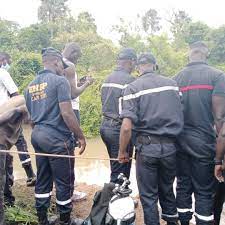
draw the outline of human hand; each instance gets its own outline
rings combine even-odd
[[[82,138],[78,138],[78,147],[80,148],[79,155],[82,155],[86,148],[86,141],[84,137]]]
[[[216,165],[215,167],[214,174],[216,178],[219,182],[224,182],[224,178],[222,173],[223,171],[223,166],[221,165]]]
[[[87,76],[86,79],[86,83],[88,83],[88,85],[92,85],[94,82],[95,81],[93,77],[89,76]]]
[[[129,154],[127,152],[123,153],[120,151],[119,152],[118,157],[119,163],[128,163],[129,161]]]

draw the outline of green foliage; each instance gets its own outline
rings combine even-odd
[[[208,36],[210,32],[210,28],[205,24],[201,22],[197,22],[193,23],[190,23],[185,26],[187,27],[184,27],[184,37],[183,37],[186,43],[189,44],[193,43],[197,41],[206,41],[208,40]]]
[[[36,218],[34,210],[23,209],[22,207],[16,206],[15,207],[11,207],[6,209],[6,221],[11,224],[31,225],[33,225],[38,224],[37,217]]]
[[[20,26],[16,23],[11,21],[3,20],[0,19],[0,47],[1,49],[6,51],[7,50],[12,50],[15,45],[15,37],[18,31],[19,27]]]
[[[85,133],[87,137],[91,137],[99,135],[99,129],[101,121],[101,100],[100,91],[102,83],[104,79],[110,72],[111,71],[101,71],[103,72],[97,74],[93,74],[93,76],[96,80],[94,85],[88,88],[81,97],[81,106],[80,110],[81,118],[81,122],[82,128]]]
[[[25,85],[29,83],[29,82],[37,72],[41,70],[42,66],[41,62],[41,58],[40,54],[30,53],[23,53],[23,54],[18,57],[19,58],[14,59],[13,63],[10,69],[10,73],[12,76],[17,85],[21,88],[21,87],[25,87]]]
[[[211,42],[211,46],[212,46],[211,50],[210,59],[212,63],[216,63],[216,64],[220,63],[224,63],[225,61],[225,25],[223,26],[222,26],[217,29],[212,30],[211,33],[211,39],[210,37]]]
[[[154,9],[149,9],[142,18],[142,25],[145,32],[148,33],[150,29],[150,33],[153,34],[156,32],[157,32],[161,29],[160,24],[159,25],[161,19],[158,15],[158,12]]]
[[[21,29],[17,37],[17,43],[18,49],[25,51],[36,52],[40,52],[42,48],[50,46],[51,42],[50,41],[51,35],[49,30],[47,26],[43,24],[35,24],[28,27]]]
[[[43,22],[53,22],[57,19],[59,18],[61,19],[67,16],[69,9],[67,5],[66,4],[68,0],[41,0],[41,5],[38,10],[38,19]]]
[[[17,23],[0,19],[0,51],[6,51],[12,55],[13,61],[10,71],[21,92],[25,89],[38,71],[42,69],[40,51],[43,47],[52,46],[60,50],[62,50],[66,42],[76,42],[81,46],[82,52],[82,56],[76,67],[77,72],[81,77],[88,74],[93,76],[96,80],[95,84],[87,89],[81,96],[81,119],[82,127],[86,135],[90,137],[99,134],[99,128],[101,120],[101,107],[100,88],[104,79],[112,70],[115,64],[117,54],[120,48],[125,47],[133,47],[139,55],[142,52],[151,51],[155,56],[160,69],[159,72],[168,76],[174,76],[187,62],[187,53],[189,44],[199,40],[203,40],[209,45],[211,52],[209,60],[211,65],[225,71],[225,25],[215,29],[199,21],[193,22],[191,17],[184,11],[179,10],[172,12],[170,18],[164,18],[155,9],[149,9],[141,15],[137,15],[134,21],[126,21],[122,18],[119,23],[111,28],[119,37],[118,44],[113,43],[111,40],[103,38],[98,32],[95,20],[91,14],[87,12],[82,12],[76,17],[72,17],[67,4],[69,0],[41,0],[41,4],[39,10],[39,17],[40,23],[31,25],[22,29]],[[165,34],[161,32],[161,21],[164,19],[169,23],[170,33]]]
[[[154,36],[148,39],[149,43],[149,48],[156,58],[159,66],[160,72],[161,73],[167,76],[174,76],[182,67],[185,63],[187,58],[184,49],[176,50],[170,43],[168,38],[166,34],[159,36]]]

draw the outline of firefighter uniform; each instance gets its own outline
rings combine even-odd
[[[71,101],[71,95],[70,86],[66,78],[55,74],[49,70],[44,70],[39,72],[35,79],[30,84],[25,92],[26,104],[34,126],[32,133],[31,141],[36,153],[42,153],[68,155],[74,155],[74,141],[73,136],[63,119],[60,112],[59,103]],[[74,181],[74,159],[45,157],[37,156],[36,158],[37,172],[37,180],[35,188],[36,207],[38,215],[44,215],[48,209],[54,181],[56,190],[56,202],[58,210],[61,215],[70,213],[72,209],[71,197],[73,193]],[[60,53],[56,52],[54,55]]]
[[[108,152],[110,158],[117,158],[119,149],[119,141],[120,129],[122,121],[119,117],[120,115],[122,104],[122,98],[124,89],[126,88],[128,84],[135,80],[135,78],[131,76],[129,72],[124,69],[118,66],[107,78],[103,84],[101,92],[102,110],[103,117],[100,132],[102,139],[105,144],[107,148]],[[110,182],[116,182],[119,174],[122,173],[128,178],[130,176],[131,162],[125,164],[121,164],[116,161],[110,161],[111,171],[111,175]],[[136,60],[136,54],[133,49],[126,48],[122,50],[118,57],[119,60],[125,59],[132,60]],[[128,151],[131,157],[133,153],[133,145],[130,143],[128,147]]]
[[[214,120],[212,110],[212,96],[214,95],[225,96],[225,77],[222,72],[209,66],[204,62],[194,62],[189,64],[173,79],[175,79],[183,95],[184,113],[184,128],[178,139],[177,148],[178,148],[177,159],[177,206],[180,220],[184,222],[191,220],[193,212],[192,209],[192,193],[194,193],[195,201],[195,215],[197,224],[212,224],[213,218],[213,208],[215,189],[214,166],[216,136],[214,128]]]
[[[181,132],[183,125],[183,116],[181,102],[179,94],[179,89],[175,81],[157,74],[153,71],[144,71],[138,79],[129,85],[125,90],[123,100],[123,108],[121,118],[128,118],[132,120],[136,134],[135,146],[137,151],[136,166],[136,173],[141,202],[143,206],[145,225],[159,225],[159,217],[157,204],[158,198],[162,209],[162,218],[168,222],[175,223],[178,218],[174,193],[173,192],[173,184],[176,173],[176,156],[175,137]],[[156,63],[154,56],[149,53],[141,55],[138,60],[138,64]]]

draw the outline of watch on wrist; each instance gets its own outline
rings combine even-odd
[[[223,163],[223,161],[221,160],[219,160],[215,158],[214,161],[215,165],[222,165]]]

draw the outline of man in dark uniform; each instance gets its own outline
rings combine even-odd
[[[195,42],[190,46],[189,59],[190,62],[175,78],[183,94],[184,112],[184,127],[183,131],[179,137],[177,145],[178,149],[177,158],[177,206],[180,220],[182,225],[188,225],[192,217],[192,193],[194,193],[195,201],[195,215],[197,224],[212,224],[214,219],[213,212],[213,207],[215,190],[214,167],[215,148],[216,136],[214,128],[215,123],[218,133],[221,127],[221,118],[224,118],[225,88],[225,75],[220,71],[207,65],[206,61],[209,52],[207,46],[201,42]]]
[[[141,76],[135,81],[127,86],[125,90],[123,100],[123,108],[121,116],[123,119],[120,136],[120,148],[118,158],[121,163],[129,161],[129,157],[126,149],[131,137],[132,127],[136,133],[135,146],[137,152],[136,163],[136,174],[140,197],[144,213],[144,220],[146,225],[159,225],[159,216],[157,204],[159,199],[160,204],[162,208],[162,219],[166,220],[168,224],[176,224],[178,217],[175,198],[173,191],[173,184],[176,173],[176,153],[175,140],[177,136],[181,131],[183,127],[183,118],[182,107],[178,88],[176,82],[170,79],[157,74],[154,71],[156,67],[156,61],[153,55],[149,53],[144,53],[139,56],[137,66],[139,72]]]
[[[119,137],[121,124],[122,120],[118,117],[121,112],[123,92],[127,85],[133,81],[134,81],[134,77],[131,76],[131,72],[134,70],[136,63],[137,56],[134,50],[130,48],[124,48],[119,54],[117,60],[117,68],[109,75],[105,81],[102,86],[101,94],[102,106],[102,110],[103,118],[100,130],[101,135],[102,139],[105,144],[107,148],[108,152],[110,158],[117,158],[118,154],[119,146]],[[128,178],[130,176],[131,162],[125,164],[121,164],[117,161],[110,161],[111,173],[110,182],[116,182],[119,174],[122,173]],[[130,157],[133,153],[133,147],[131,141],[127,147]]]
[[[85,149],[86,145],[85,139],[72,109],[71,100],[71,92],[69,83],[65,77],[63,76],[64,70],[67,66],[63,60],[61,53],[57,50],[52,48],[48,48],[42,50],[42,58],[44,66],[44,70],[38,73],[36,77],[30,84],[25,92],[26,104],[34,126],[31,139],[32,144],[36,153],[43,153],[65,155],[74,155],[74,141],[72,133],[76,135],[79,145],[81,149],[79,153],[82,154]],[[45,157],[38,156],[36,157],[37,171],[37,180],[35,188],[36,208],[39,221],[39,224],[44,225],[48,224],[47,213],[49,207],[51,194],[54,180],[56,191],[56,202],[59,214],[60,214],[60,224],[77,224],[76,221],[71,220],[70,216],[72,208],[72,203],[71,198],[73,193],[74,171],[74,159]]]

